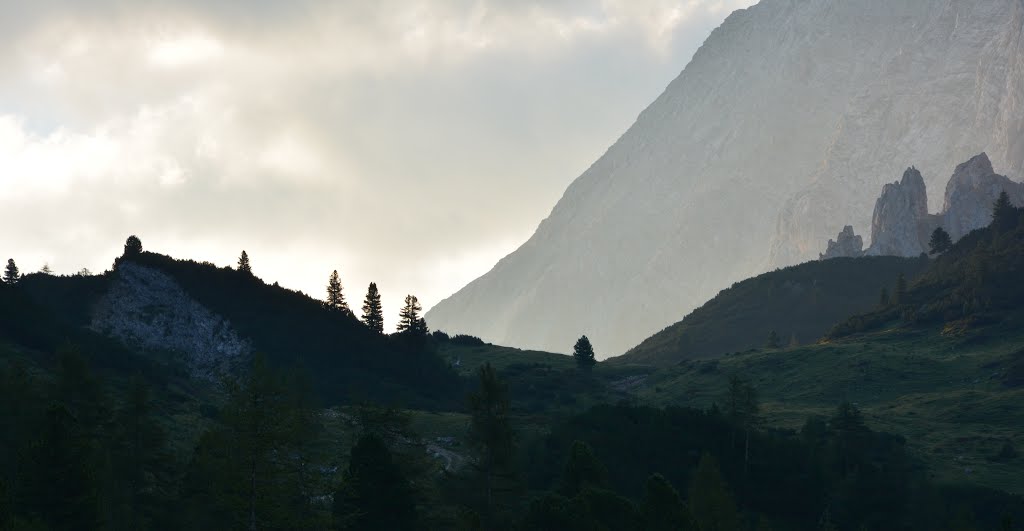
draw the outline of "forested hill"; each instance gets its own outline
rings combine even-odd
[[[992,224],[969,233],[936,258],[917,280],[900,287],[888,303],[845,320],[830,331],[827,338],[834,339],[890,325],[913,325],[944,324],[944,333],[957,335],[976,325],[1003,321],[1024,310],[1024,209],[1012,207],[1004,193],[994,207]]]
[[[810,262],[773,271],[736,283],[676,323],[648,338],[621,356],[610,360],[614,363],[628,363],[670,365],[689,359],[710,358],[764,346],[773,331],[781,346],[818,341],[836,323],[854,314],[865,312],[878,305],[882,289],[892,290],[900,275],[913,280],[928,264],[928,259],[889,257],[866,257],[862,258],[839,258]]]
[[[404,335],[388,336],[372,331],[350,313],[327,309],[321,301],[302,293],[268,284],[250,273],[142,251],[120,259],[114,270],[98,276],[26,275],[12,290],[22,302],[30,300],[59,326],[80,335],[90,328],[120,337],[128,349],[154,351],[149,354],[165,361],[199,358],[198,367],[219,366],[216,357],[234,355],[240,367],[254,353],[264,354],[272,366],[300,369],[309,375],[315,393],[324,404],[366,400],[399,406],[431,409],[460,407],[464,390],[458,378],[424,341]],[[25,317],[26,326],[39,328],[39,319]],[[199,350],[203,352],[162,352],[168,350]],[[360,301],[362,293],[349,297]]]

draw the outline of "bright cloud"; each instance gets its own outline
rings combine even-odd
[[[319,296],[329,271],[339,269],[351,301],[359,301],[370,280],[381,285],[389,321],[406,293],[416,293],[428,307],[482,273],[529,236],[570,182],[598,156],[681,69],[708,33],[730,12],[754,0],[562,0],[551,2],[400,0],[341,2],[302,0],[291,2],[158,1],[132,4],[113,0],[34,2],[0,2],[0,227],[18,227],[0,236],[0,252],[15,258],[25,272],[48,264],[59,272],[107,268],[128,234],[140,234],[147,249],[229,265],[245,247],[261,277]]]

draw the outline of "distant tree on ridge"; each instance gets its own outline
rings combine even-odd
[[[10,258],[7,263],[4,274],[3,279],[5,283],[12,285],[17,283],[20,279],[20,275],[18,267],[17,267],[13,258]]]
[[[242,250],[241,254],[238,260],[238,271],[252,276],[251,264],[250,263],[249,257],[246,251]]]
[[[346,314],[351,314],[351,311],[344,297],[342,284],[337,270],[334,270],[331,274],[326,288],[327,294],[327,298],[324,305],[329,309],[342,312]]]
[[[422,308],[416,296],[410,294],[405,297],[405,304],[400,312],[399,321],[397,328],[398,333],[406,333],[419,336],[425,336],[428,332],[427,326],[425,320],[420,315]]]
[[[573,349],[573,356],[575,359],[579,368],[588,370],[596,364],[596,359],[593,347],[586,335],[582,335],[576,342]]]
[[[369,285],[365,299],[362,307],[363,321],[369,329],[379,334],[383,334],[383,325],[384,327],[381,299],[377,286],[373,281]]]

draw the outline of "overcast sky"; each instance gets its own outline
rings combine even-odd
[[[247,249],[257,276],[320,297],[331,269],[339,270],[349,300],[358,308],[370,280],[379,283],[390,327],[405,293],[417,294],[426,309],[480,275],[527,239],[571,182],[610,145],[681,70],[708,33],[733,10],[755,3],[751,0],[604,0],[245,1],[0,0],[0,256],[14,258],[23,272],[37,271],[46,262],[58,273],[107,270],[129,234],[139,234],[147,250],[228,265]]]

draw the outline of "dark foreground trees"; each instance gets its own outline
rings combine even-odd
[[[334,494],[333,505],[334,525],[338,530],[363,530],[400,531],[418,529],[417,524],[416,504],[413,490],[383,438],[371,432],[362,434],[352,450],[350,460],[342,482]]]
[[[310,507],[315,493],[325,488],[309,463],[308,445],[314,438],[316,426],[306,393],[307,386],[298,378],[285,376],[269,367],[263,357],[257,357],[243,381],[228,384],[228,401],[222,412],[221,422],[202,436],[193,456],[184,485],[187,511],[185,527],[199,529],[242,529],[315,528],[323,523],[313,520],[315,513]]]
[[[941,227],[937,227],[932,233],[929,242],[929,250],[930,254],[935,255],[941,254],[947,251],[951,247],[953,243],[949,234]]]

